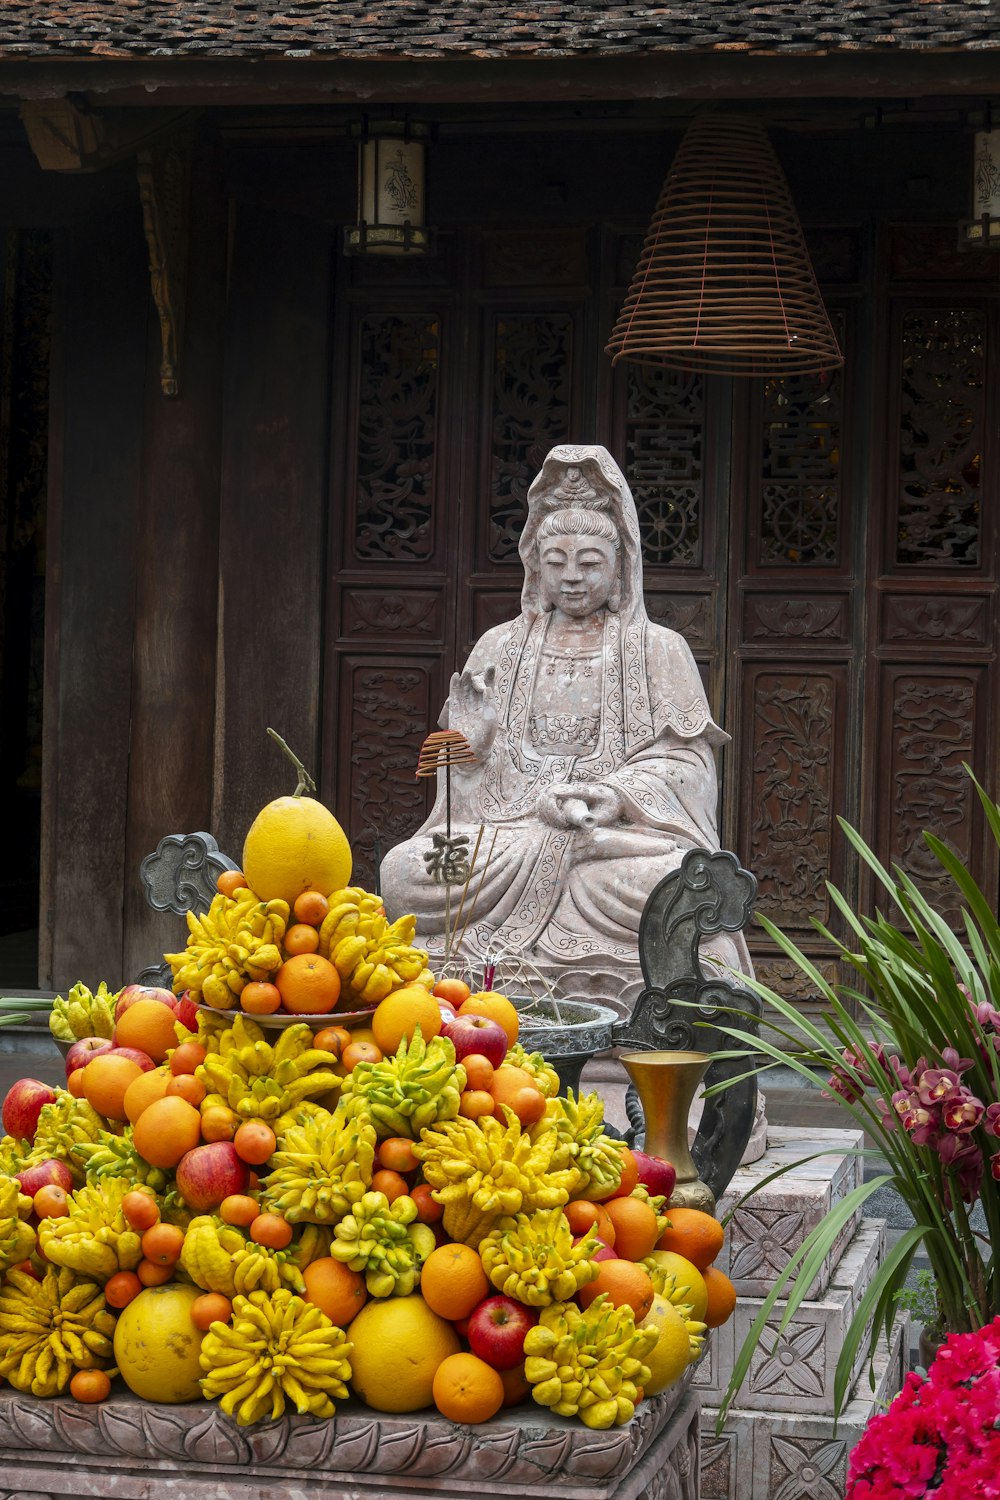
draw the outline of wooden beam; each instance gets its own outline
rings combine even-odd
[[[137,168],[144,227],[148,248],[151,289],[160,324],[162,352],[160,368],[160,384],[163,395],[178,396],[189,254],[192,135],[187,132],[165,144],[138,152]]]
[[[58,96],[23,99],[19,107],[19,114],[36,158],[43,169],[61,172],[94,172],[147,148],[152,149],[162,138],[191,123],[195,112],[158,104],[148,109],[96,108],[83,96],[74,92]]]

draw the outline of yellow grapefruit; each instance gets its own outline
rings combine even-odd
[[[675,1252],[654,1250],[643,1262],[646,1267],[654,1266],[671,1278],[664,1287],[665,1294],[690,1306],[692,1310],[690,1315],[694,1321],[703,1321],[708,1303],[708,1292],[703,1274],[689,1261]]]
[[[135,1394],[145,1401],[175,1404],[196,1400],[201,1396],[199,1356],[203,1335],[191,1319],[192,1304],[203,1294],[197,1287],[172,1282],[144,1289],[122,1310],[115,1329],[114,1342],[115,1359],[124,1381]]]
[[[291,905],[304,891],[313,890],[328,894],[349,885],[352,867],[351,848],[343,829],[331,812],[318,801],[310,797],[289,795],[277,798],[260,811],[248,831],[243,849],[242,864],[250,888],[264,901],[282,899]]]
[[[647,1396],[656,1394],[675,1382],[683,1373],[691,1359],[689,1339],[685,1319],[667,1299],[657,1295],[641,1326],[645,1328],[655,1327],[659,1329],[659,1338],[651,1351],[643,1357],[643,1362],[650,1367],[651,1377],[643,1388]]]
[[[354,1346],[351,1358],[353,1389],[362,1401],[379,1411],[394,1413],[418,1411],[432,1404],[434,1374],[445,1359],[461,1350],[461,1342],[452,1324],[432,1311],[417,1292],[407,1296],[372,1300],[365,1305],[350,1324],[349,1336]]]

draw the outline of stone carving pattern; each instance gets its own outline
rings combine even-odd
[[[763,386],[761,422],[762,438],[759,543],[758,565],[834,566],[841,560],[840,477],[842,401],[842,379],[840,371],[768,379]],[[832,315],[839,342],[843,345],[843,319]]]
[[[799,597],[774,598],[751,596],[746,599],[747,633],[750,639],[775,638],[845,639],[845,600],[840,597],[807,598]]]
[[[793,1251],[797,1249],[803,1237],[804,1214],[800,1211],[739,1209],[733,1215],[731,1230],[731,1262],[729,1274],[734,1281],[767,1276],[771,1280],[786,1267]]]
[[[370,666],[355,669],[353,680],[351,752],[352,839],[355,880],[372,889],[375,876],[375,842],[377,834],[382,855],[396,843],[412,834],[426,816],[427,781],[414,777],[419,751],[429,720],[429,675],[423,669]]]
[[[693,566],[702,564],[703,444],[704,399],[702,378],[697,374],[629,363],[626,367],[625,469],[636,504],[643,547],[643,559],[646,567]]]
[[[551,446],[567,440],[570,420],[570,393],[573,347],[573,320],[569,314],[497,314],[494,319],[489,560],[497,564],[516,560],[518,541],[527,516],[527,491]]]
[[[360,559],[417,562],[430,558],[433,550],[433,510],[435,479],[435,445],[438,390],[440,325],[433,313],[401,315],[368,315],[362,319],[360,333],[360,382],[356,461],[357,505],[355,524],[355,552]]]
[[[712,602],[708,595],[690,596],[658,594],[644,594],[648,616],[656,623],[682,634],[693,649],[710,648],[714,640]]]
[[[237,869],[238,865],[220,850],[214,837],[204,831],[183,835],[169,835],[161,839],[154,852],[144,857],[140,865],[140,880],[146,900],[153,910],[184,915],[190,910],[198,914],[206,911],[217,893],[216,881],[223,871]]]
[[[949,599],[920,596],[916,597],[888,596],[885,600],[885,637],[889,640],[911,640],[940,642],[944,644],[955,641],[985,644],[987,640],[987,599],[981,596],[963,599]]]
[[[981,462],[986,351],[985,315],[976,308],[911,309],[904,317],[902,327],[899,456],[896,563],[903,566],[974,567],[980,562]]]
[[[896,678],[893,689],[892,726],[892,827],[888,860],[906,870],[947,918],[955,918],[958,908],[955,887],[922,839],[923,829],[931,828],[967,866],[972,855],[971,836],[972,791],[962,765],[974,759],[975,690],[969,678],[919,678],[907,675]]]
[[[433,593],[387,593],[380,590],[352,590],[344,593],[344,633],[349,636],[394,634],[419,635],[433,638],[440,634],[440,624],[436,617],[441,596]]]
[[[830,677],[817,674],[808,676],[761,673],[753,686],[753,791],[748,803],[754,810],[750,833],[751,863],[767,901],[768,914],[781,926],[808,928],[813,914],[826,921],[829,909],[822,882],[829,877],[832,812],[832,754],[835,725],[835,683]]]
[[[701,1500],[735,1500],[735,1487],[738,1434],[732,1431],[724,1431],[719,1437],[715,1436],[713,1427],[702,1430],[701,1491]]]
[[[773,1327],[765,1327],[762,1331],[751,1362],[749,1389],[755,1395],[766,1394],[773,1397],[778,1407],[782,1396],[807,1396],[823,1398],[826,1387],[826,1351],[827,1328],[824,1322],[792,1325],[780,1334]]]
[[[767,1493],[774,1500],[842,1500],[846,1478],[847,1438],[812,1438],[771,1434],[767,1458],[769,1479]]]
[[[636,1500],[700,1500],[700,1444],[696,1425],[692,1424],[692,1429],[675,1447],[671,1462],[661,1466],[636,1495]]]

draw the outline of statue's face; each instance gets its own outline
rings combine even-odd
[[[617,578],[618,564],[617,551],[611,542],[601,537],[556,535],[544,538],[540,553],[542,595],[547,606],[574,618],[585,618],[607,604]]]

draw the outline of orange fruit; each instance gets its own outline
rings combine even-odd
[[[499,1119],[504,1119],[502,1107],[513,1108],[513,1100],[520,1091],[527,1088],[535,1088],[535,1084],[530,1074],[525,1070],[513,1065],[505,1063],[495,1070],[490,1087],[490,1092],[494,1101],[495,1111]]]
[[[83,1067],[79,1067],[72,1071],[68,1076],[66,1085],[68,1092],[77,1098],[83,1098]]]
[[[710,1329],[719,1327],[731,1317],[736,1307],[737,1293],[732,1281],[722,1272],[713,1266],[707,1266],[702,1273],[708,1296],[707,1306],[702,1319]]]
[[[519,1028],[519,1019],[517,1009],[506,996],[494,991],[482,991],[471,994],[459,1007],[458,1014],[462,1015],[473,1014],[483,1015],[497,1022],[507,1034],[509,1048],[517,1043]]]
[[[329,902],[326,896],[317,890],[303,891],[296,899],[292,908],[293,915],[298,923],[309,924],[317,928],[321,925],[329,910]]]
[[[379,1143],[378,1150],[378,1160],[380,1168],[387,1169],[395,1173],[406,1173],[416,1170],[420,1164],[414,1150],[414,1142],[408,1138],[390,1137]]]
[[[105,1400],[110,1393],[111,1383],[108,1373],[98,1368],[88,1370],[78,1370],[71,1379],[69,1388],[72,1396],[81,1403],[93,1404]]]
[[[309,1264],[302,1273],[305,1284],[304,1299],[318,1307],[337,1327],[346,1328],[365,1303],[368,1296],[364,1276],[332,1257],[321,1257]]]
[[[394,1056],[403,1038],[411,1039],[418,1024],[424,1041],[429,1042],[441,1032],[443,1019],[436,1001],[426,988],[417,984],[409,984],[391,993],[378,1004],[372,1017],[372,1029],[376,1043],[384,1055]]]
[[[505,1394],[503,1382],[497,1370],[473,1354],[461,1352],[446,1357],[437,1368],[433,1377],[432,1388],[434,1402],[440,1412],[454,1423],[476,1424],[489,1420],[503,1406]]]
[[[127,1222],[132,1229],[142,1232],[150,1228],[160,1220],[160,1210],[155,1198],[151,1192],[136,1189],[127,1193],[122,1200],[122,1211]]]
[[[232,1315],[232,1302],[222,1294],[209,1292],[197,1297],[191,1305],[190,1316],[197,1329],[207,1331],[215,1321],[228,1323]]]
[[[477,1119],[494,1113],[496,1106],[493,1096],[488,1090],[476,1089],[470,1089],[463,1092],[460,1097],[459,1113],[462,1117],[470,1119]]]
[[[295,923],[286,930],[282,944],[286,954],[292,956],[317,952],[320,940],[318,930],[313,926],[303,923]]]
[[[279,991],[285,1010],[295,1014],[324,1014],[332,1010],[340,996],[341,984],[339,975],[334,965],[317,953],[302,953],[286,960],[275,973],[274,982]]]
[[[685,1207],[667,1207],[666,1212],[670,1223],[656,1243],[656,1249],[671,1251],[682,1256],[703,1272],[716,1259],[723,1246],[724,1232],[722,1225],[714,1216],[699,1210]]]
[[[615,1244],[615,1228],[603,1205],[587,1200],[573,1200],[564,1207],[563,1212],[568,1221],[574,1237],[584,1235],[593,1226],[599,1239],[612,1249]]]
[[[261,1212],[260,1207],[255,1199],[246,1194],[231,1194],[223,1200],[218,1210],[219,1217],[227,1224],[240,1227],[248,1227]]]
[[[382,1169],[375,1172],[372,1177],[371,1190],[383,1193],[390,1203],[394,1202],[397,1198],[408,1195],[409,1189],[404,1177],[394,1170]]]
[[[267,1161],[277,1148],[277,1140],[274,1132],[264,1121],[248,1120],[239,1126],[233,1137],[233,1144],[240,1158],[249,1165],[260,1165]]]
[[[613,1306],[629,1305],[632,1309],[637,1323],[642,1321],[651,1308],[656,1291],[649,1275],[642,1267],[631,1261],[617,1258],[598,1262],[599,1274],[595,1280],[579,1290],[577,1295],[582,1306],[586,1309],[601,1292],[607,1294]]]
[[[422,1223],[433,1224],[439,1221],[443,1214],[443,1206],[433,1198],[431,1186],[425,1184],[420,1184],[411,1190],[410,1195],[417,1206],[417,1220]]]
[[[525,1376],[524,1360],[510,1369],[498,1371],[504,1388],[504,1395],[503,1408],[517,1405],[526,1400],[530,1394],[532,1389]]]
[[[158,1001],[140,1000],[130,1006],[118,1019],[115,1026],[115,1046],[134,1048],[143,1051],[156,1063],[163,1063],[168,1053],[177,1048],[176,1017],[171,1007]]]
[[[432,994],[437,997],[443,999],[457,1009],[471,995],[471,987],[462,979],[455,977],[446,977],[437,981],[432,990]]]
[[[233,896],[237,890],[248,888],[246,875],[240,870],[225,870],[217,877],[216,890],[228,898]]]
[[[33,1196],[32,1203],[34,1213],[41,1219],[56,1218],[67,1216],[69,1212],[69,1202],[67,1193],[63,1188],[53,1183],[42,1186]]]
[[[127,1088],[123,1100],[128,1120],[134,1125],[147,1107],[165,1096],[166,1090],[173,1076],[169,1068],[161,1067],[156,1069],[140,1073]]]
[[[109,1306],[118,1309],[125,1307],[142,1289],[142,1283],[134,1271],[119,1271],[111,1276],[105,1284],[104,1289],[105,1299]]]
[[[276,985],[267,981],[252,981],[245,985],[239,997],[241,1009],[250,1014],[263,1015],[272,1014],[279,1010],[282,1002],[281,994]]]
[[[133,1142],[136,1150],[151,1165],[165,1169],[175,1167],[185,1153],[200,1144],[202,1136],[202,1119],[198,1110],[184,1099],[174,1096],[166,1096],[147,1107],[134,1125]]]
[[[248,1228],[251,1240],[267,1248],[278,1250],[285,1248],[291,1242],[293,1235],[293,1226],[281,1216],[273,1213],[261,1213],[256,1216]]]
[[[185,1073],[173,1077],[167,1087],[165,1097],[180,1097],[197,1109],[206,1096],[206,1087],[193,1074]]]
[[[491,1085],[495,1069],[490,1060],[481,1054],[472,1053],[465,1056],[462,1060],[462,1066],[465,1070],[467,1088],[472,1091],[489,1090]]]
[[[438,1246],[427,1258],[421,1272],[420,1290],[424,1300],[433,1312],[450,1321],[467,1317],[472,1311],[491,1291],[479,1254],[468,1246],[455,1242]]]
[[[188,1041],[175,1048],[170,1057],[169,1062],[170,1072],[174,1075],[187,1075],[194,1074],[197,1067],[203,1063],[207,1054],[204,1046],[194,1041]]]
[[[536,1086],[529,1086],[520,1089],[513,1095],[510,1106],[522,1126],[529,1126],[538,1122],[544,1116],[546,1108],[546,1098]]]
[[[95,1057],[84,1067],[82,1083],[84,1096],[94,1109],[106,1119],[124,1121],[128,1118],[124,1103],[124,1095],[130,1084],[144,1072],[135,1062],[125,1057],[104,1053]],[[158,1002],[149,1002],[155,1005],[173,1020],[173,1012]]]
[[[607,1201],[602,1205],[615,1230],[614,1249],[620,1258],[635,1262],[641,1260],[651,1253],[657,1241],[658,1230],[656,1213],[648,1203],[634,1197],[617,1197]]]
[[[200,1115],[201,1138],[206,1142],[232,1140],[240,1123],[240,1116],[226,1106],[212,1105]]]
[[[174,1266],[179,1258],[184,1240],[184,1230],[177,1225],[162,1222],[154,1225],[143,1233],[141,1243],[143,1257],[158,1267]]]
[[[352,1034],[346,1028],[337,1026],[327,1026],[314,1033],[313,1044],[316,1049],[329,1051],[335,1056],[340,1057],[345,1047],[352,1042]]]
[[[383,1060],[383,1053],[375,1043],[364,1041],[352,1041],[344,1050],[341,1057],[341,1062],[346,1072],[351,1072],[358,1063],[363,1062],[377,1063]]]
[[[136,1269],[136,1275],[143,1287],[150,1287],[162,1285],[171,1280],[174,1273],[174,1264],[162,1265],[146,1259],[142,1259]]]

